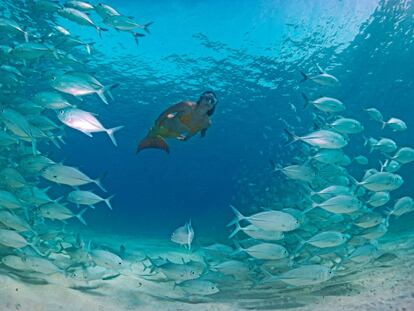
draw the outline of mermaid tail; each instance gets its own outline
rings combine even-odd
[[[164,150],[165,152],[169,154],[169,147],[165,140],[160,136],[159,135],[155,136],[152,136],[148,135],[143,139],[142,139],[138,146],[136,153],[138,153],[142,150],[151,148]]]

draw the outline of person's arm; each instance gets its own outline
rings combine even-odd
[[[203,128],[200,132],[200,134],[202,138],[205,137],[207,131],[211,124],[211,120],[209,118],[208,121],[207,126]]]
[[[179,137],[178,138],[179,140],[186,141],[190,139],[192,137],[197,134],[197,131],[195,131],[189,130],[186,135],[182,135]]]
[[[167,109],[157,118],[156,123],[155,121],[156,126],[161,126],[163,121],[170,115],[174,114],[176,115],[180,113],[188,111],[189,107],[190,109],[191,103],[189,102],[181,102],[172,106]]]

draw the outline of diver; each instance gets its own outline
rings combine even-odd
[[[145,138],[141,140],[137,149],[137,153],[144,149],[152,148],[164,150],[165,152],[169,153],[169,147],[165,139],[170,138],[174,138],[183,141],[187,141],[188,140],[199,132],[203,138],[204,137],[208,128],[211,124],[210,118],[214,112],[218,101],[215,93],[211,91],[204,91],[197,102],[189,101],[182,101],[166,109],[157,119],[154,126],[149,131]]]

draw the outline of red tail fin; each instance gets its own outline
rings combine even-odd
[[[161,137],[159,136],[153,136],[155,137],[146,136],[139,144],[136,153],[139,153],[141,150],[151,148],[159,149],[163,150],[167,153],[169,154],[169,147],[165,140]]]

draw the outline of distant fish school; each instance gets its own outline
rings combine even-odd
[[[51,159],[44,151],[49,146],[59,148],[64,142],[64,125],[90,136],[94,133],[105,132],[116,147],[115,133],[123,126],[103,125],[93,113],[82,109],[83,103],[74,100],[96,95],[106,105],[113,100],[112,91],[118,84],[105,85],[85,69],[87,64],[94,42],[84,42],[59,24],[59,18],[64,18],[76,26],[94,28],[104,41],[107,30],[95,20],[97,14],[106,27],[132,34],[135,41],[149,33],[152,22],[141,24],[108,5],[101,3],[95,5],[82,1],[68,1],[63,4],[50,0],[39,0],[34,2],[10,2],[0,18],[0,91],[1,97],[0,122],[4,130],[0,131],[0,277],[6,275],[31,284],[55,284],[58,275],[59,284],[81,291],[102,289],[114,279],[120,277],[134,281],[136,292],[141,290],[164,301],[170,299],[192,302],[227,291],[237,298],[241,289],[260,290],[272,296],[275,292],[292,291],[324,284],[334,284],[337,277],[349,276],[350,283],[355,273],[379,260],[393,261],[393,254],[381,251],[382,237],[387,234],[390,221],[396,221],[414,210],[414,200],[407,195],[396,197],[393,192],[403,186],[404,180],[400,174],[414,159],[414,149],[409,146],[400,146],[397,139],[367,137],[364,122],[355,119],[340,100],[329,96],[310,99],[304,92],[305,108],[314,110],[316,128],[301,133],[286,128],[287,143],[292,147],[305,146],[289,165],[274,164],[270,174],[281,174],[291,182],[295,195],[292,199],[295,204],[277,209],[266,207],[249,215],[232,206],[235,217],[228,225],[232,243],[203,245],[197,240],[191,220],[174,230],[170,238],[172,248],[158,253],[146,248],[140,251],[83,240],[83,236],[66,228],[67,221],[74,220],[86,225],[85,214],[103,205],[112,210],[112,195],[97,194],[106,191],[101,178],[89,176],[77,168]],[[407,130],[406,122],[395,117],[385,118],[376,107],[365,108],[367,116],[383,130],[384,136]],[[339,79],[318,67],[318,74],[304,74],[299,84],[309,83],[326,87],[340,87]],[[353,177],[347,167],[353,165],[367,167],[362,178]],[[217,101],[211,91],[203,97],[209,97],[206,115],[211,115]],[[347,154],[346,147],[359,145],[366,148],[364,154],[355,155]],[[56,185],[64,185],[66,192],[61,198],[50,195]],[[44,82],[40,90],[31,90],[29,82],[36,77]],[[381,163],[373,163],[372,156],[381,157]]]

